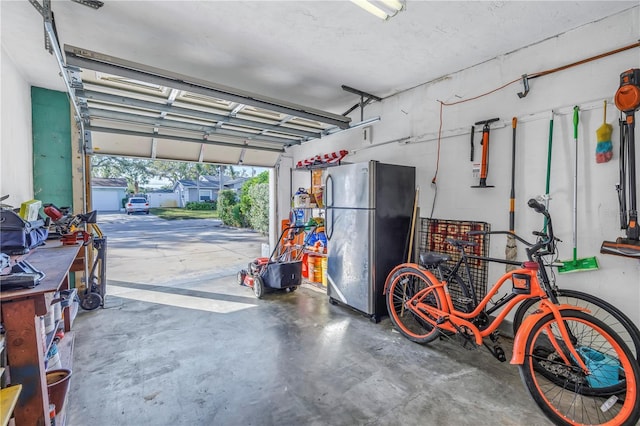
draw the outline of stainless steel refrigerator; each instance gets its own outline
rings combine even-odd
[[[338,166],[327,169],[325,183],[326,233],[328,240],[327,290],[331,303],[341,302],[365,314],[376,322],[387,313],[383,292],[384,282],[389,271],[398,264],[406,261],[407,251],[415,193],[415,168],[371,161]]]

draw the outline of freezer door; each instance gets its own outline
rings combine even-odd
[[[371,277],[370,228],[373,219],[374,211],[367,209],[333,209],[333,236],[329,244],[327,278],[328,284],[327,293],[330,297],[367,314],[374,314],[371,303],[372,295]]]
[[[366,162],[339,166],[328,169],[327,175],[325,179],[325,201],[327,208],[371,208],[372,198],[370,194],[370,182],[371,174],[370,169],[372,162]]]
[[[411,229],[411,220],[415,195],[415,168],[378,163],[375,168],[374,179],[375,218],[372,241],[373,258],[372,267],[372,277],[375,309],[373,313],[382,315],[387,313],[386,302],[383,294],[386,277],[394,267],[406,261],[409,236]],[[416,241],[413,247],[417,247]]]

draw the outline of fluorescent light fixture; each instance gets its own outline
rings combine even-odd
[[[400,11],[404,9],[404,4],[399,0],[350,0],[355,4],[370,13],[381,19],[385,20],[396,15]]]
[[[385,20],[388,18],[388,14],[373,4],[366,0],[350,0],[355,4],[370,13],[381,19]]]
[[[403,9],[403,4],[398,0],[382,0],[382,2],[397,13]]]

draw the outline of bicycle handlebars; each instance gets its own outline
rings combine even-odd
[[[531,246],[534,244],[527,241],[521,237],[509,231],[469,231],[468,230],[467,235],[471,236],[478,235],[491,235],[500,234],[511,235],[516,239],[527,246]]]
[[[528,206],[544,216],[547,220],[547,233],[535,231],[532,234],[538,237],[538,241],[535,243],[531,243],[512,232],[508,231],[470,231],[466,234],[470,236],[477,235],[500,234],[505,234],[510,235],[528,247],[526,250],[529,260],[533,260],[532,258],[534,254],[538,254],[538,257],[543,255],[555,253],[555,241],[561,241],[554,236],[552,223],[550,215],[543,204],[534,199],[530,199],[527,204]],[[547,250],[546,253],[539,253],[540,250],[546,246]],[[454,245],[449,239],[445,240]],[[458,242],[461,240],[452,240]]]
[[[461,240],[450,238],[448,238],[444,241],[456,247],[460,247],[469,246],[471,247],[478,246],[478,243],[473,241]]]
[[[537,243],[532,245],[526,249],[527,257],[532,260],[533,255],[537,253],[541,256],[545,254],[550,254],[555,252],[555,248],[554,244],[556,239],[554,235],[551,217],[543,204],[534,199],[530,199],[527,204],[528,206],[544,216],[547,220],[547,233],[539,232],[532,233],[540,238]],[[546,246],[548,252],[544,253],[538,253],[538,251]]]
[[[536,200],[534,199],[530,199],[527,204],[531,208],[532,208],[537,212],[542,214],[546,217],[549,218],[549,214],[544,205],[540,203]]]

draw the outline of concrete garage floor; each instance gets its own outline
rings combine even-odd
[[[411,343],[394,330],[387,318],[378,325],[344,307],[330,305],[326,295],[305,285],[296,292],[271,294],[258,301],[250,289],[236,285],[235,272],[259,254],[266,239],[257,233],[221,227],[217,221],[163,221],[153,216],[113,214],[100,216],[100,226],[108,236],[108,296],[105,309],[79,313],[74,326],[76,334],[72,381],[68,404],[68,425],[492,425],[546,425],[550,424],[527,394],[515,366],[496,361],[486,350],[468,351],[452,341],[437,341],[427,347]],[[507,341],[503,347],[510,353]]]

